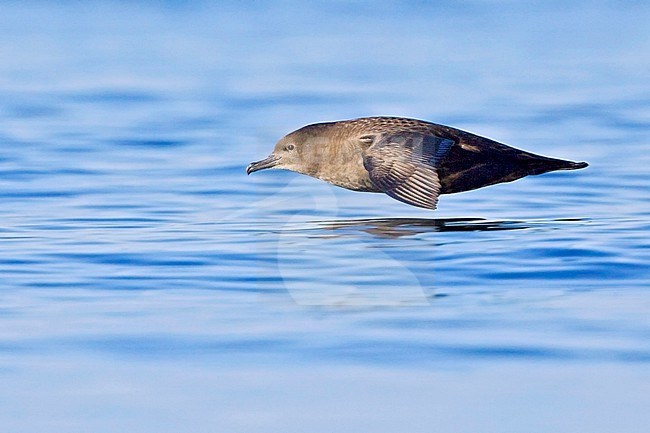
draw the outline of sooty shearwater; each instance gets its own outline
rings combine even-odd
[[[369,117],[350,120],[312,124],[292,132],[281,139],[267,158],[247,165],[247,174],[270,168],[285,169],[311,176],[350,190],[370,192],[382,192],[399,201],[422,208],[435,209],[439,195],[461,192],[557,170],[572,170],[587,167],[586,162],[574,162],[546,157],[523,151],[477,135],[447,126],[414,119],[391,117]]]

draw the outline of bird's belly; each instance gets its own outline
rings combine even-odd
[[[325,175],[317,176],[316,177],[333,185],[354,191],[365,192],[383,192],[374,185],[367,174],[361,173],[353,173],[346,175],[338,172],[337,174],[330,176]]]

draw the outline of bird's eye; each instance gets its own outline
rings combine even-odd
[[[289,144],[286,146],[286,150],[290,151],[294,150],[294,146],[293,144]]]

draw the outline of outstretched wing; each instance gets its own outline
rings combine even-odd
[[[370,178],[375,185],[389,196],[393,198],[411,205],[435,210],[441,188],[436,168],[439,162],[453,145],[455,141],[427,134],[407,131],[390,134],[384,134],[376,138],[375,142],[367,149],[364,155],[364,167],[369,173]]]

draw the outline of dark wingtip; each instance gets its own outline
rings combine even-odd
[[[540,174],[552,171],[559,170],[574,170],[581,169],[589,166],[589,164],[585,162],[576,162],[564,160],[556,159],[545,159],[540,160],[538,164],[533,165],[528,168],[527,175]]]
[[[585,168],[589,166],[589,164],[585,162],[574,162],[570,167],[570,169],[580,169]]]

